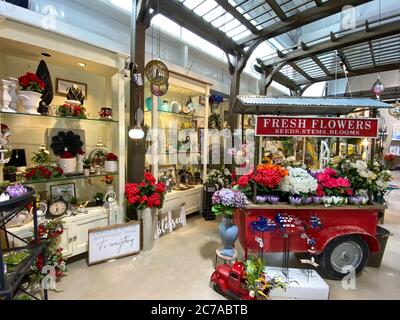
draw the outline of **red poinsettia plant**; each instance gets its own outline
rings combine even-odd
[[[63,175],[63,170],[62,168],[58,166],[42,165],[38,165],[38,166],[31,168],[27,169],[24,174],[24,178],[27,180],[44,180],[59,177]]]
[[[139,210],[142,210],[148,208],[162,208],[165,196],[166,188],[165,184],[160,182],[156,184],[156,180],[150,172],[146,172],[144,175],[144,180],[140,183],[127,183],[125,187],[125,196],[129,207]]]
[[[43,93],[45,89],[45,84],[36,74],[28,72],[24,75],[18,78],[19,84],[21,88],[21,90],[37,92],[38,93]]]
[[[113,153],[108,153],[106,156],[106,161],[118,161],[118,159],[117,155],[116,155]]]
[[[339,176],[338,172],[331,168],[325,168],[322,172],[318,173],[316,177],[317,178],[318,186],[316,192],[317,196],[351,196],[353,193],[350,182],[346,178]]]

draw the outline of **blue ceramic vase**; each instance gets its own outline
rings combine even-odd
[[[226,256],[233,257],[234,253],[234,244],[238,236],[238,227],[232,222],[232,218],[223,216],[223,221],[222,221],[219,226],[220,235],[223,246],[223,249],[221,250],[221,254]]]

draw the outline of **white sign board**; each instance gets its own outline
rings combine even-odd
[[[88,247],[89,245],[88,264],[90,265],[106,261],[112,259],[118,258],[134,254],[140,252],[140,222],[130,222],[127,223],[98,228],[88,230]]]
[[[182,205],[181,207],[173,209],[170,208],[166,210],[163,207],[163,211],[159,211],[157,217],[157,228],[155,234],[155,240],[162,236],[172,232],[186,225],[186,214],[185,209]]]

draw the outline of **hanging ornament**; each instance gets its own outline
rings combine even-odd
[[[384,86],[382,82],[380,80],[378,75],[378,78],[374,84],[372,88],[373,93],[375,94],[377,99],[380,99],[381,94],[384,90]]]
[[[163,86],[167,84],[168,83],[169,75],[169,71],[166,65],[162,62],[158,60],[152,60],[147,63],[147,64],[145,68],[145,73],[146,77],[150,82],[151,84],[159,86]]]

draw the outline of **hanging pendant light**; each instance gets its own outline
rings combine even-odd
[[[378,78],[375,82],[372,88],[373,93],[375,94],[377,99],[380,99],[381,94],[384,90],[384,86],[380,79],[379,75],[378,74]]]
[[[136,125],[131,129],[129,130],[128,135],[132,140],[136,141],[140,140],[144,138],[145,134],[144,130],[138,125]]]

